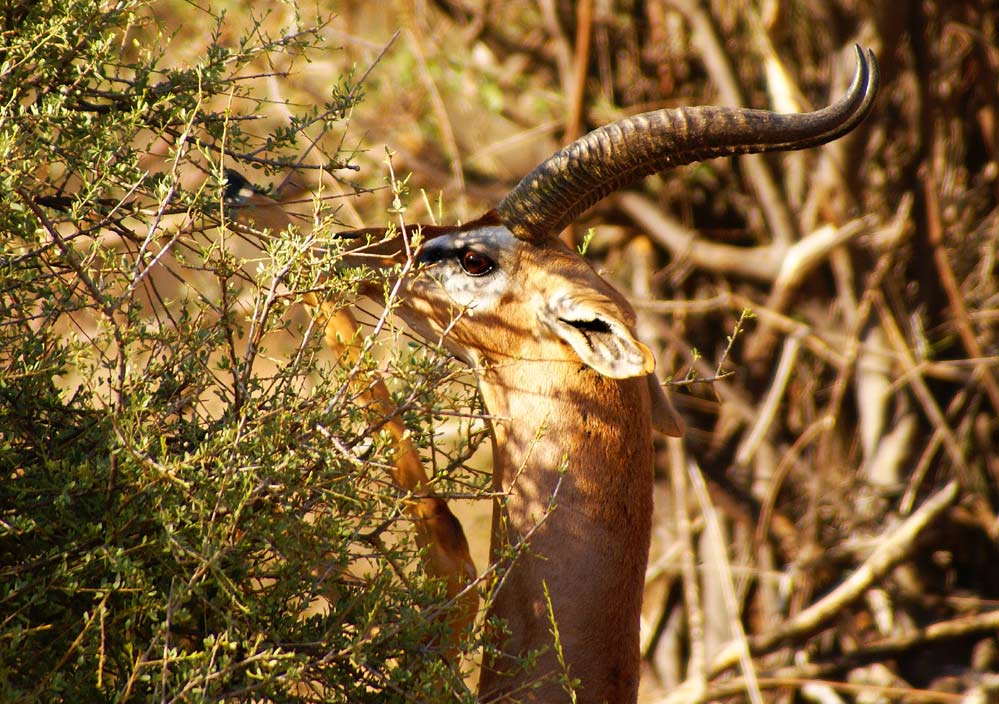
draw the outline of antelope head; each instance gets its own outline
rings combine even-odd
[[[453,227],[424,227],[412,274],[401,284],[399,314],[415,331],[429,340],[441,340],[453,354],[480,371],[518,361],[583,364],[607,378],[647,377],[653,398],[653,422],[662,431],[679,436],[683,427],[652,375],[655,364],[653,353],[634,336],[634,311],[621,294],[607,282],[577,253],[559,241],[558,233],[601,198],[654,172],[700,160],[736,154],[797,150],[824,144],[848,133],[861,122],[871,108],[878,84],[878,69],[873,53],[856,48],[857,69],[845,97],[822,110],[799,114],[779,114],[768,111],[704,106],[653,111],[620,120],[595,130],[560,150],[528,174],[495,208],[473,222]],[[377,262],[397,263],[406,259],[401,236],[384,241],[385,229],[368,229],[343,234],[367,237],[374,244],[354,249],[349,261],[364,261],[364,255],[374,255]]]

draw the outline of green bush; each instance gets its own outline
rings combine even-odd
[[[261,21],[230,39],[218,14],[211,46],[199,62],[177,69],[164,61],[170,43],[145,2],[21,3],[8,8],[0,57],[0,229],[0,688],[1,701],[187,701],[267,699],[281,701],[413,701],[445,696],[471,700],[460,675],[433,647],[444,609],[441,586],[423,578],[398,493],[387,480],[391,451],[377,419],[351,400],[349,377],[371,373],[371,354],[349,371],[323,360],[315,331],[285,314],[301,291],[318,291],[336,301],[346,300],[359,273],[324,281],[337,256],[328,213],[316,211],[321,227],[280,239],[252,238],[230,226],[222,197],[225,166],[271,170],[293,167],[303,131],[339,120],[362,94],[349,78],[337,84],[324,106],[301,108],[286,122],[255,132],[268,106],[255,97],[247,76],[281,58],[307,56],[321,45],[320,27],[289,27],[272,39]],[[464,387],[445,384],[454,370],[434,352],[419,348],[392,359],[398,400],[417,441],[430,452],[431,423],[442,408],[467,408],[472,396]],[[464,454],[449,459],[439,487],[446,493]],[[335,154],[322,167],[331,172],[345,166]]]

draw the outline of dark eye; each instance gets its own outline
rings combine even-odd
[[[495,266],[494,262],[490,258],[471,249],[464,249],[459,254],[459,264],[466,273],[472,276],[482,276],[492,271]]]

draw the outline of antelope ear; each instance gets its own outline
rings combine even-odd
[[[685,423],[673,406],[664,389],[653,373],[646,376],[651,402],[651,414],[653,428],[667,436],[680,437],[685,433]]]
[[[540,312],[541,319],[555,334],[571,346],[583,362],[604,376],[615,378],[637,377],[651,373],[655,367],[655,360],[651,351],[634,337],[625,323],[614,316],[587,303],[565,297],[557,300]]]

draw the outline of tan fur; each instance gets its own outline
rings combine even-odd
[[[610,380],[577,363],[556,364],[547,377],[540,379],[534,361],[506,366],[483,374],[480,386],[495,421],[494,489],[507,497],[496,506],[500,522],[493,536],[493,557],[519,544],[519,552],[491,606],[491,614],[506,620],[511,633],[501,649],[514,657],[545,646],[548,650],[532,673],[511,672],[512,661],[502,658],[486,665],[479,687],[482,697],[514,692],[536,676],[559,672],[543,588],[547,585],[570,676],[582,679],[579,702],[627,702],[636,699],[639,669],[638,634],[642,587],[648,551],[652,505],[652,430],[647,420],[649,408],[646,388],[640,379]],[[558,682],[548,682],[524,701],[550,701],[567,699]],[[599,399],[599,403],[581,403],[581,399]],[[621,418],[634,418],[634,423],[621,424]]]
[[[514,550],[513,562],[495,591],[488,613],[506,621],[510,635],[496,644],[504,654],[484,664],[480,685],[481,698],[544,702],[569,700],[555,675],[560,673],[544,589],[546,584],[570,677],[580,679],[579,702],[628,702],[636,699],[639,674],[639,620],[652,513],[653,461],[650,386],[645,377],[618,379],[607,378],[585,365],[567,343],[537,328],[537,301],[565,291],[631,328],[635,318],[630,305],[579,256],[558,243],[541,246],[519,242],[511,276],[517,288],[502,299],[499,310],[460,315],[432,275],[419,275],[403,286],[399,315],[430,339],[448,330],[444,342],[462,358],[473,360],[483,398],[492,418],[494,456],[493,485],[502,496],[495,505],[492,549],[494,560]],[[534,671],[519,672],[513,660],[539,648],[546,649]],[[530,681],[548,676],[543,686],[535,691],[524,688]]]

